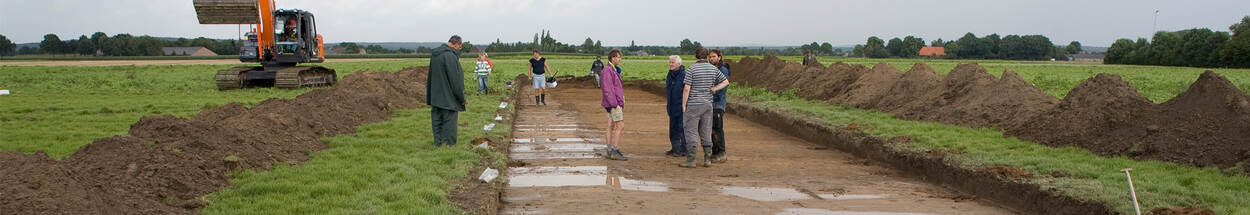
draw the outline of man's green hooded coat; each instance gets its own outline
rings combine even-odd
[[[465,110],[464,103],[466,100],[464,93],[464,73],[458,60],[460,52],[445,44],[437,48],[433,49],[430,61],[430,69],[427,78],[427,104],[431,106],[460,112]]]

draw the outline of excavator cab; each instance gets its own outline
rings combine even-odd
[[[298,10],[275,10],[274,26],[275,28],[274,37],[275,39],[274,60],[280,63],[315,63],[324,61],[318,47],[322,46],[322,42],[316,37],[311,37],[306,35],[317,35],[314,22],[314,18],[312,14],[306,11]]]

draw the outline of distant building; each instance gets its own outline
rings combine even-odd
[[[204,47],[162,47],[162,51],[164,55],[189,56],[217,56],[217,54],[210,50]]]
[[[919,55],[922,56],[932,57],[945,56],[945,52],[944,47],[932,46],[924,46],[926,47],[922,47],[919,51]]]
[[[1102,62],[1105,57],[1104,53],[1089,54],[1087,53],[1083,53],[1079,54],[1071,54],[1067,55],[1069,61],[1084,62]]]

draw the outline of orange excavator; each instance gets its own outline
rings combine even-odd
[[[275,9],[274,0],[192,0],[200,24],[253,24],[257,26],[244,35],[246,39],[241,48],[239,57],[242,62],[259,63],[261,66],[243,66],[217,71],[215,78],[219,90],[226,90],[255,87],[301,88],[333,85],[338,79],[335,70],[319,66],[297,66],[302,63],[319,63],[325,61],[325,50],[322,35],[316,33],[315,18],[311,12],[295,9]]]

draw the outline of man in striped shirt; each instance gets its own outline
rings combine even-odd
[[[703,146],[704,157],[703,166],[710,168],[712,152],[712,142],[711,133],[713,120],[712,115],[713,92],[727,87],[728,83],[727,77],[715,66],[708,62],[709,51],[702,47],[696,49],[695,57],[698,61],[689,67],[685,76],[683,94],[683,123],[685,128],[686,148],[686,162],[679,164],[680,167],[694,168],[695,154],[698,148],[694,143],[698,143]]]

